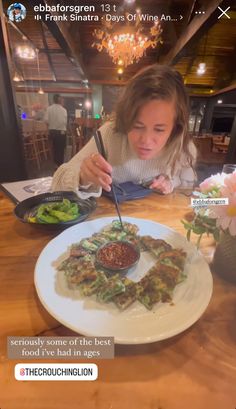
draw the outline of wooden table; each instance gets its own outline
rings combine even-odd
[[[33,281],[34,268],[38,255],[44,247],[57,233],[48,231],[23,224],[17,220],[12,213],[14,206],[8,198],[0,193],[1,223],[0,240],[1,307],[0,320],[1,342],[0,403],[1,409],[79,409],[203,409],[234,409],[236,405],[236,292],[234,286],[215,275],[213,296],[209,306],[201,319],[185,332],[168,340],[151,344],[131,346],[116,346],[116,356],[114,360],[102,360],[92,361],[99,366],[99,379],[94,382],[19,382],[14,379],[14,365],[19,362],[7,360],[6,343],[6,335],[18,336],[49,335],[57,336],[75,335],[50,316],[40,303],[35,292]],[[152,195],[148,198],[121,205],[122,215],[145,218],[165,224],[184,234],[180,220],[189,210],[189,198],[178,192],[168,196]],[[93,213],[92,218],[115,215],[113,204],[104,198],[100,198],[97,210]],[[202,241],[202,251],[209,261],[214,248],[212,240]]]

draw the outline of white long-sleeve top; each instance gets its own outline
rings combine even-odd
[[[115,133],[111,122],[106,122],[100,129],[106,153],[107,161],[112,165],[112,178],[115,183],[120,183],[129,181],[136,183],[141,183],[152,180],[164,171],[157,167],[160,162],[160,158],[158,161],[158,156],[152,159],[146,160],[139,159],[130,146],[126,135]],[[92,154],[97,152],[96,144],[93,138],[67,163],[60,166],[54,174],[52,184],[52,191],[75,191],[80,198],[87,198],[92,196],[97,197],[101,196],[102,189],[92,184],[85,186],[79,186],[80,171],[80,167],[83,160]],[[191,167],[182,165],[185,161],[183,156],[179,162],[176,173],[172,178],[173,187],[182,186],[191,186],[195,179],[194,171]],[[191,151],[196,158],[196,149],[192,142]],[[164,173],[169,176],[171,170],[167,168]]]

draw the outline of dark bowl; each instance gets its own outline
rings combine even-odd
[[[96,207],[96,201],[94,198],[84,199],[86,200],[80,199],[74,192],[62,191],[61,192],[45,193],[33,196],[18,203],[14,210],[15,215],[21,222],[29,224],[33,226],[38,226],[54,228],[66,228],[82,222],[89,216]],[[70,200],[73,203],[77,203],[78,207],[79,205],[80,214],[77,218],[69,221],[56,223],[40,223],[38,222],[34,223],[29,221],[28,217],[35,215],[35,213],[38,207],[43,204],[53,202],[59,202],[66,198]]]
[[[99,248],[96,253],[96,263],[101,267],[106,270],[111,272],[126,273],[132,268],[137,265],[140,258],[140,251],[135,245],[127,241],[119,241],[112,241],[105,244],[100,247]],[[125,261],[125,257],[128,258],[127,263]]]

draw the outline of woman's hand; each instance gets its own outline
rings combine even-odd
[[[161,176],[156,177],[149,186],[150,189],[154,189],[158,190],[162,193],[164,194],[168,194],[172,192],[174,187],[171,181],[168,176],[163,175],[159,175]]]
[[[111,186],[112,180],[111,175],[112,169],[111,165],[99,154],[94,153],[82,161],[80,172],[80,184],[85,185],[91,183],[95,184],[97,186],[101,186],[105,190],[109,192],[111,189],[110,184]]]

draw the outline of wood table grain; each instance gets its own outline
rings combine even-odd
[[[7,336],[52,336],[77,335],[64,327],[47,313],[39,301],[34,287],[33,276],[36,261],[41,251],[50,240],[58,233],[21,223],[13,215],[14,204],[4,195],[0,193],[1,226],[0,231],[0,307],[0,344],[1,350],[0,383],[0,409],[7,409],[122,409],[236,409],[236,295],[235,286],[213,273],[214,287],[212,299],[205,313],[190,329],[168,340],[144,345],[116,345],[115,360],[92,360],[98,365],[99,373],[98,380],[93,382],[55,382],[31,381],[19,382],[14,379],[14,368],[16,361],[7,359]],[[167,196],[152,195],[144,199],[126,203],[121,205],[122,215],[144,218],[162,223],[185,235],[181,220],[190,210],[190,199],[181,193],[177,192]],[[104,197],[98,200],[98,206],[91,218],[116,215],[113,204]],[[209,262],[214,250],[214,243],[210,238],[202,241],[201,250]]]

